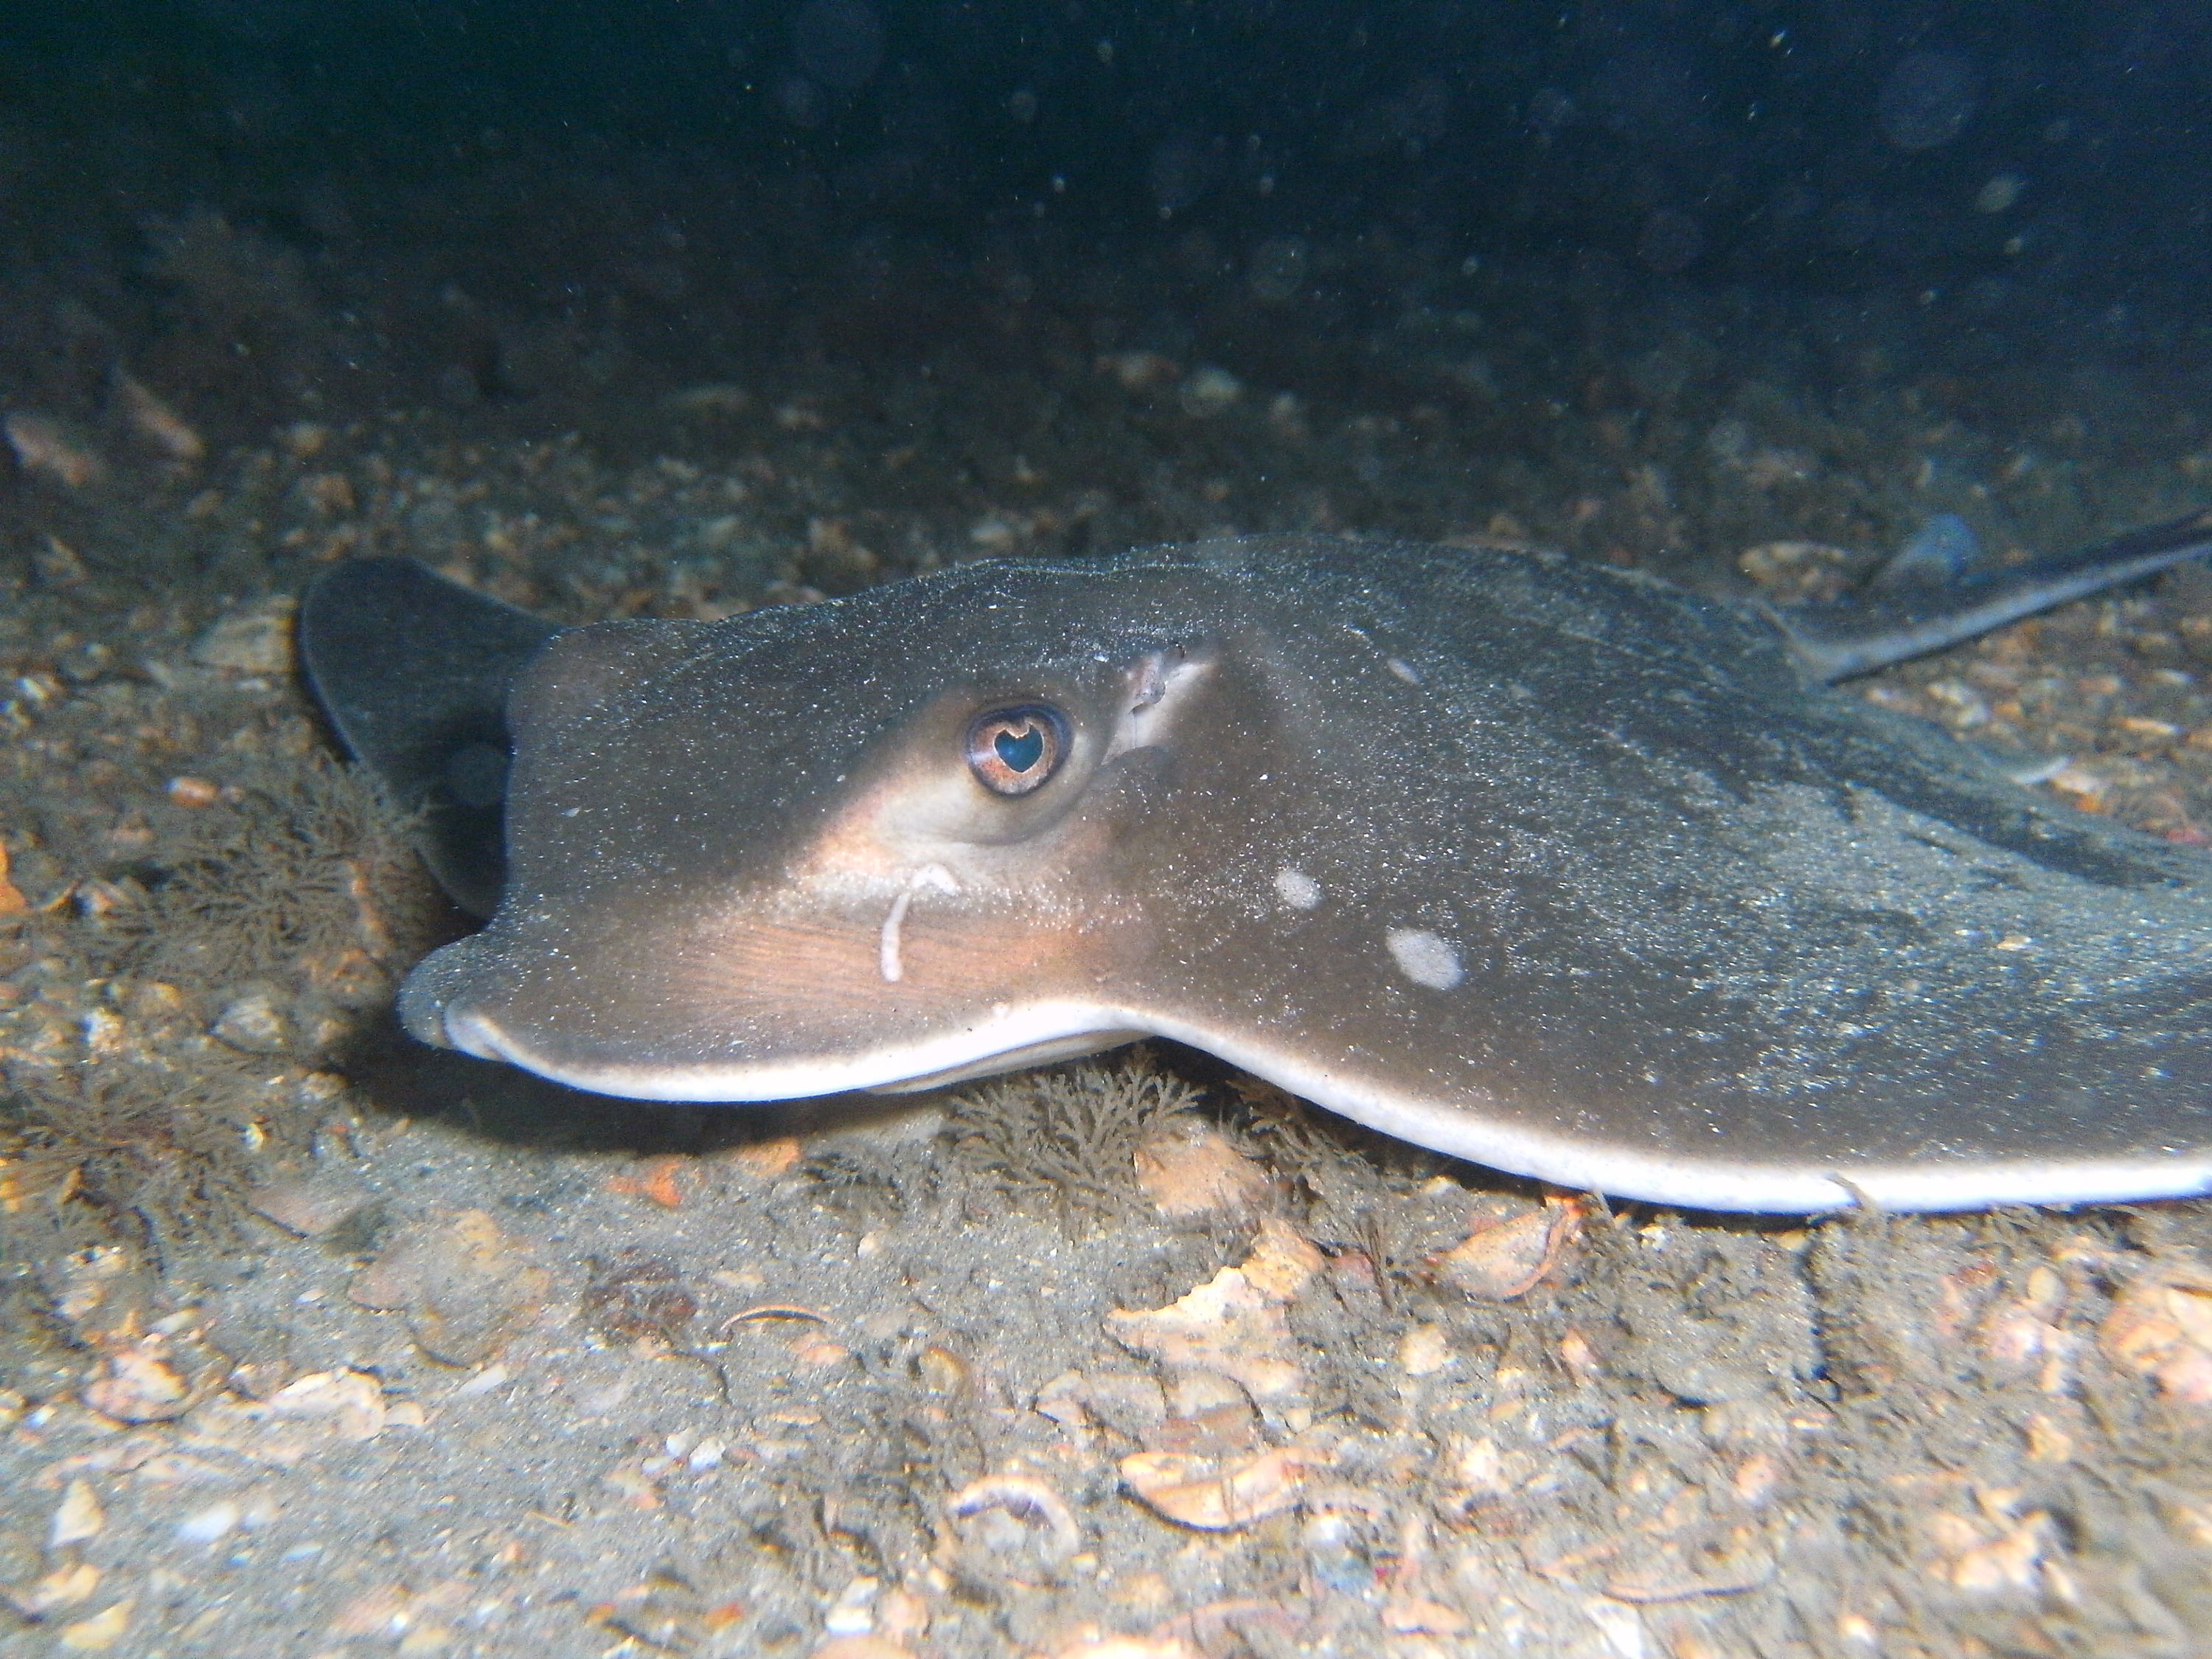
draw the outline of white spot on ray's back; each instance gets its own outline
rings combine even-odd
[[[1316,907],[1322,899],[1322,889],[1316,880],[1301,871],[1286,866],[1277,872],[1273,884],[1277,893],[1284,903],[1297,910],[1309,910]]]
[[[1423,675],[1413,665],[1398,657],[1386,658],[1386,666],[1393,675],[1409,684],[1419,685],[1424,684]]]
[[[1406,976],[1422,986],[1448,991],[1459,984],[1465,975],[1456,950],[1439,936],[1430,931],[1399,928],[1388,931],[1385,942],[1396,965]]]

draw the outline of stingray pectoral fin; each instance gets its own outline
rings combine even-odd
[[[950,1067],[872,1086],[867,1092],[884,1095],[919,1093],[1032,1066],[1049,1065],[1090,1056],[1143,1039],[1151,1033],[1133,1029],[1115,1029],[1066,1036],[1004,1050]]]
[[[2151,575],[2189,559],[2212,553],[2212,509],[2204,509],[2174,520],[2135,532],[2089,549],[1980,573],[1948,586],[1890,585],[1832,603],[1767,608],[1809,678],[1832,684],[1936,651],[2067,602]]]
[[[417,816],[417,846],[434,877],[457,903],[477,915],[489,917],[496,905],[505,875],[504,805],[511,744],[505,712],[508,690],[520,670],[558,630],[541,618],[446,580],[411,560],[374,558],[344,561],[315,581],[303,598],[298,627],[299,659],[307,684],[339,737],[401,808]]]
[[[1495,1169],[1568,1188],[1687,1208],[1801,1215],[1863,1206],[1903,1212],[1958,1211],[2012,1204],[2084,1204],[2212,1194],[2212,1139],[2201,1107],[2114,1103],[2101,1133],[2069,1122],[2068,1108],[2027,1105],[2009,1123],[1998,1113],[1971,1126],[1944,1122],[1942,1107],[1923,1101],[1888,1111],[1856,1109],[1841,1134],[1823,1134],[1817,1121],[1789,1111],[1765,1115],[1740,1099],[1715,1109],[1655,1092],[1642,1114],[1590,1109],[1568,1097],[1548,1102],[1490,1093],[1463,1079],[1449,1091],[1420,1087],[1364,1067],[1343,1066],[1250,1031],[1166,1019],[1160,1034],[1206,1050],[1299,1097],[1390,1136]]]

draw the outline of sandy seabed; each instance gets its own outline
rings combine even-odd
[[[1009,241],[960,260],[877,245],[824,251],[756,241],[687,260],[616,223],[578,251],[598,299],[567,307],[503,291],[492,264],[299,252],[206,210],[165,222],[149,270],[159,325],[107,327],[60,281],[9,301],[53,327],[10,415],[0,738],[0,1051],[12,1091],[0,1112],[0,1650],[11,1653],[1052,1655],[2196,1655],[2212,1651],[2212,1206],[1794,1223],[1603,1206],[1378,1142],[1183,1051],[1146,1051],[916,1102],[768,1113],[628,1107],[409,1044],[389,1022],[395,975],[456,927],[372,793],[339,766],[292,672],[291,596],[331,560],[401,552],[556,617],[728,616],[994,553],[1085,556],[1224,531],[1308,529],[1528,540],[1712,586],[1832,587],[1942,512],[1965,514],[1995,552],[2057,550],[2200,505],[2212,471],[2197,335],[2122,313],[2064,322],[2002,293],[1924,308],[1699,291],[1589,258],[1492,267],[1377,239],[1302,253],[1304,287],[1252,283],[1243,253],[1198,233],[1103,251]],[[2212,830],[2212,580],[2188,570],[1880,677],[1865,695],[2051,761],[2042,788],[2184,842]]]

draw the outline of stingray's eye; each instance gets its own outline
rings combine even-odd
[[[966,742],[967,761],[976,779],[988,789],[1002,796],[1020,796],[1037,789],[1056,773],[1069,747],[1066,721],[1058,711],[1046,705],[1032,704],[987,711],[970,724]]]

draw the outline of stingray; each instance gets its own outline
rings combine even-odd
[[[2040,799],[1965,745],[1828,684],[2212,548],[2210,512],[2063,559],[1938,578],[1910,568],[1839,604],[1780,611],[1541,552],[1307,535],[1226,539],[1084,560],[995,560],[720,622],[614,621],[563,631],[399,560],[348,561],[310,590],[301,617],[304,668],[339,735],[420,819],[433,872],[487,926],[424,959],[402,987],[400,1016],[413,1035],[586,1090],[653,1101],[740,1103],[932,1087],[1156,1036],[1193,1046],[1389,1136],[1547,1182],[1688,1207],[1802,1213],[1866,1202],[1903,1211],[2128,1200],[2212,1191],[2212,859]]]

